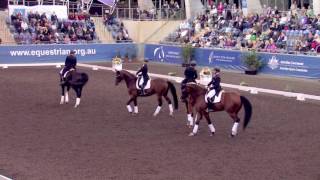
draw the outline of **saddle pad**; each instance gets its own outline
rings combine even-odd
[[[138,90],[142,89],[138,86],[143,84],[143,77],[141,76],[140,78],[139,76],[136,82],[136,87]],[[145,90],[150,88],[151,84],[151,78],[149,78],[149,79],[144,89],[145,89]]]
[[[221,101],[222,93],[224,93],[224,90],[221,90],[218,95],[215,95],[214,102],[212,103],[219,103]],[[207,95],[205,95],[205,102],[208,103],[207,99]]]

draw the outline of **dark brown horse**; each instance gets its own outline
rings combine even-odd
[[[79,106],[80,102],[80,99],[82,94],[82,90],[84,86],[88,81],[89,78],[87,74],[82,72],[83,73],[75,71],[77,70],[71,69],[68,73],[67,71],[66,80],[64,84],[61,84],[61,88],[62,92],[61,97],[60,104],[68,103],[69,101],[69,93],[70,87],[73,88],[76,93],[77,98],[76,99],[75,108]],[[62,76],[60,73],[60,83],[62,80]],[[65,93],[65,88],[67,88],[67,90]]]
[[[208,110],[208,106],[205,100],[206,89],[195,83],[188,83],[182,91],[182,99],[188,99],[187,111],[188,113],[188,120],[189,124],[187,125],[193,126],[193,121],[192,112],[194,107],[197,112],[196,118],[199,114],[199,119],[195,118],[195,124],[192,131],[188,136],[193,136],[197,133],[200,121],[204,115],[206,119],[211,133],[213,134],[215,133],[215,129],[211,121]],[[210,108],[214,110],[211,112],[222,111],[226,111],[233,120],[234,122],[231,133],[232,138],[237,134],[238,126],[241,119],[237,116],[240,110],[244,105],[244,112],[245,110],[243,128],[244,129],[246,128],[251,118],[252,112],[252,106],[250,102],[246,97],[242,96],[238,93],[234,92],[223,92],[220,102],[213,104]]]
[[[158,98],[158,105],[153,115],[155,116],[160,112],[162,105],[162,97],[164,97],[166,101],[167,101],[169,105],[170,114],[172,117],[173,113],[173,108],[171,100],[168,96],[168,91],[170,90],[173,96],[174,104],[174,108],[178,110],[178,101],[175,87],[172,82],[162,79],[158,78],[151,80],[151,83],[150,88],[145,90],[146,95],[140,95],[139,91],[136,87],[136,85],[137,77],[129,72],[124,70],[120,70],[122,71],[116,71],[116,79],[115,84],[117,85],[123,80],[125,81],[128,89],[128,91],[130,98],[128,102],[127,103],[127,108],[129,112],[130,113],[134,112],[133,113],[137,114],[138,112],[137,99],[138,96],[150,96],[156,94]],[[134,103],[134,110],[132,111],[131,102],[133,101]]]

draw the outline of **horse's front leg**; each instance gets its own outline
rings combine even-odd
[[[138,108],[137,103],[137,99],[136,95],[133,99],[134,105],[134,109],[133,113],[136,114],[138,114]]]
[[[192,115],[192,104],[190,103],[190,99],[189,101],[186,101],[185,106],[186,104],[187,114],[187,126],[190,128],[193,126],[194,122]]]
[[[60,104],[64,104],[65,100],[65,86],[63,85],[61,85],[61,93],[62,91],[61,96]]]
[[[133,112],[131,105],[130,105],[133,100],[134,100],[135,96],[131,96],[126,105],[128,112],[131,113]]]
[[[77,108],[80,104],[82,89],[82,87],[77,87],[73,89],[76,91],[77,99],[76,97],[76,102],[74,108]]]
[[[211,133],[210,135],[214,135],[215,131],[215,129],[211,121],[209,114],[209,112],[203,111],[203,115],[204,115],[208,123],[208,126]]]
[[[158,105],[153,115],[153,116],[157,116],[159,113],[161,109],[162,105],[162,96],[160,95],[158,95]]]
[[[190,136],[195,136],[197,134],[199,127],[200,120],[201,120],[203,116],[203,112],[201,111],[199,112],[198,110],[199,115],[200,115],[199,119],[195,118],[195,124],[192,131],[189,135]]]
[[[67,91],[65,93],[65,103],[68,103],[69,101],[69,95],[70,85],[67,85]]]

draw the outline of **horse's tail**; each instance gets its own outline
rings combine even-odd
[[[245,113],[244,116],[244,120],[243,129],[245,129],[249,123],[252,115],[252,106],[250,102],[246,97],[242,96],[240,96],[241,100],[241,102],[244,106]]]
[[[177,109],[178,109],[178,100],[177,96],[176,89],[172,82],[168,81],[167,80],[168,86],[172,94],[174,103],[174,108]]]
[[[89,78],[87,74],[85,73],[81,73],[82,81],[83,81],[83,85],[84,85],[88,82]]]

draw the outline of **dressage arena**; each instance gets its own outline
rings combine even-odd
[[[129,114],[125,105],[128,99],[127,88],[123,82],[118,86],[114,86],[115,76],[113,71],[99,70],[95,71],[90,68],[79,68],[79,70],[89,74],[89,82],[84,88],[80,106],[74,109],[75,93],[70,90],[70,104],[60,105],[59,69],[52,67],[12,67],[0,70],[0,112],[1,116],[0,133],[0,174],[13,179],[30,180],[60,180],[69,179],[85,180],[92,179],[147,180],[236,179],[260,179],[320,180],[320,157],[319,153],[320,145],[320,101],[298,101],[294,98],[268,94],[252,94],[243,91],[239,92],[250,100],[253,106],[253,115],[246,131],[239,130],[238,135],[234,138],[230,138],[232,122],[225,112],[211,113],[216,130],[215,136],[209,136],[209,131],[205,120],[201,121],[199,134],[194,137],[187,137],[191,130],[186,127],[186,111],[184,105],[179,102],[179,109],[175,111],[173,119],[169,115],[169,110],[166,102],[157,118],[152,116],[157,105],[156,96],[138,99],[139,114],[135,116]],[[249,85],[265,88],[283,90],[288,82],[296,91],[320,96],[319,82],[297,79],[281,79],[260,76],[250,77],[237,73],[224,73],[221,78],[224,83],[237,84],[245,78]],[[150,72],[166,74],[174,69],[181,75],[182,68],[155,64],[150,67]],[[139,65],[133,64],[124,66],[135,71]],[[180,85],[175,83],[176,88],[180,97]],[[111,64],[99,64],[107,67]],[[239,91],[232,88],[226,90]],[[243,119],[243,109],[240,114]]]

